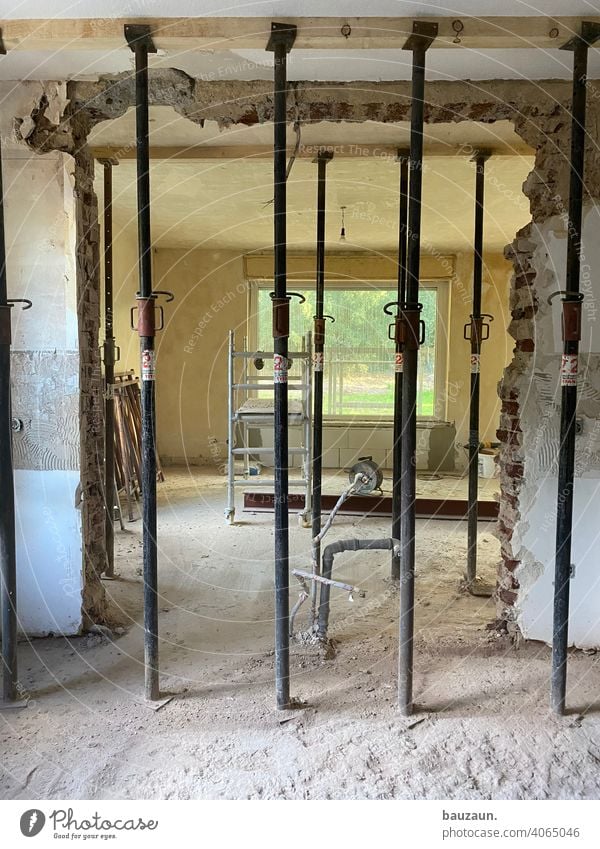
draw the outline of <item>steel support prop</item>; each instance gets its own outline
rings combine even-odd
[[[8,299],[4,216],[4,202],[1,139],[0,140],[0,605],[2,648],[2,698],[0,708],[26,706],[26,701],[19,701],[17,650],[17,579],[14,478],[12,455],[11,376],[11,310],[16,303],[23,304],[23,309],[29,309],[32,305],[28,299]]]
[[[476,169],[474,228],[473,279],[473,295],[471,321],[464,326],[464,338],[470,342],[470,393],[468,463],[468,539],[467,552],[466,587],[473,594],[490,596],[493,589],[477,581],[478,488],[478,468],[480,441],[479,431],[480,413],[480,359],[482,342],[489,338],[489,325],[484,319],[493,320],[491,315],[481,313],[482,297],[483,242],[485,163],[491,154],[486,151],[477,151],[473,157]]]
[[[4,199],[2,177],[2,160],[0,147],[0,559],[3,683],[2,695],[5,702],[13,702],[17,700],[18,671],[17,666],[17,590],[14,480],[12,458],[11,402],[10,397],[11,366],[10,362],[11,340],[11,311],[13,304],[8,300],[4,219]]]
[[[392,537],[399,540],[401,536],[401,502],[402,480],[401,474],[402,454],[402,407],[404,346],[402,340],[402,307],[406,300],[406,284],[408,192],[409,152],[398,150],[398,159],[400,166],[398,256],[397,308],[394,329],[395,350],[394,371],[395,375],[394,386],[393,462],[392,505]],[[393,580],[400,580],[400,560],[397,549],[392,549],[392,561],[391,576]]]
[[[138,248],[139,258],[139,291],[137,295],[141,364],[142,456],[143,577],[144,581],[144,639],[145,695],[147,700],[154,701],[160,699],[159,676],[157,535],[156,480],[157,475],[156,452],[155,389],[155,295],[152,285],[148,112],[148,52],[156,52],[149,27],[144,25],[125,25],[125,36],[135,56]]]
[[[417,386],[418,351],[423,338],[420,316],[419,290],[421,217],[425,64],[426,52],[437,34],[438,24],[415,20],[412,33],[403,48],[412,51],[412,83],[409,180],[410,190],[408,221],[408,235],[406,300],[402,307],[404,326],[404,339],[402,403],[402,458],[400,582],[398,693],[399,709],[403,715],[411,715],[413,708],[413,670],[415,549],[416,450]]]
[[[273,294],[274,384],[274,415],[275,573],[275,668],[276,704],[278,709],[290,708],[289,635],[289,527],[288,490],[288,379],[289,297],[287,293],[286,262],[286,138],[287,116],[287,54],[292,48],[296,35],[296,27],[292,25],[273,23],[270,38],[266,49],[274,53],[274,290]]]
[[[314,316],[313,357],[313,457],[312,488],[312,552],[313,570],[320,575],[320,554],[321,546],[318,537],[321,530],[321,515],[323,428],[323,392],[325,329],[326,318],[333,318],[324,314],[325,272],[326,179],[326,167],[333,157],[333,153],[329,151],[320,151],[316,159],[318,171],[317,201],[316,282],[316,312]],[[311,589],[311,628],[316,625],[318,587],[317,582],[313,581]]]
[[[105,338],[103,348],[105,395],[105,455],[104,470],[106,566],[104,572],[105,577],[114,578],[114,510],[116,498],[115,480],[114,429],[114,367],[118,357],[114,334],[113,295],[113,244],[112,221],[112,167],[119,164],[117,159],[104,159],[99,161],[103,168],[103,190],[104,280],[104,312]]]
[[[600,38],[600,24],[583,22],[580,35],[574,37],[562,48],[573,52],[573,67],[571,123],[570,183],[568,213],[566,279],[565,289],[559,293],[562,297],[562,321],[563,351],[560,377],[561,385],[561,409],[555,561],[554,602],[551,688],[551,707],[556,714],[565,714],[566,696],[570,582],[572,574],[571,562],[577,395],[577,379],[583,295],[580,291],[581,240],[586,124],[586,84],[588,48]]]

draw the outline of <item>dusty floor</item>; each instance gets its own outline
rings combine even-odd
[[[230,528],[223,523],[224,480],[207,474],[168,470],[168,481],[160,487],[161,661],[163,688],[179,694],[158,713],[143,704],[140,524],[138,520],[118,535],[118,581],[106,583],[124,631],[110,640],[94,635],[72,639],[39,640],[20,646],[22,683],[31,700],[27,710],[0,713],[0,798],[37,798],[598,798],[600,783],[600,665],[596,656],[573,652],[569,669],[570,716],[559,720],[547,712],[549,651],[543,644],[521,644],[518,648],[485,627],[494,617],[494,602],[458,593],[465,550],[465,525],[444,521],[418,521],[418,585],[415,691],[418,710],[410,721],[400,718],[395,708],[398,595],[386,579],[389,569],[387,554],[336,558],[336,574],[363,586],[368,595],[351,603],[333,591],[332,632],[339,644],[336,658],[325,661],[317,651],[296,643],[292,658],[292,694],[308,703],[305,709],[281,713],[273,709],[272,516],[239,513],[240,524]],[[327,538],[387,536],[389,522],[341,517]],[[488,525],[481,525],[481,573],[492,578],[499,550]],[[293,565],[308,567],[309,533],[291,522]]]
[[[452,499],[468,499],[468,480],[464,473],[457,472],[451,473],[432,474],[425,471],[417,471],[417,496],[421,498]],[[324,493],[331,494],[339,494],[349,479],[348,470],[324,469],[322,488]],[[499,497],[500,483],[499,478],[479,478],[478,487],[478,496],[480,501],[488,501],[495,500]],[[384,470],[384,479],[382,485],[382,490],[385,495],[390,495],[392,491],[391,470]],[[291,469],[290,480],[297,480],[301,477],[299,470]],[[252,490],[254,481],[260,479],[250,477],[247,489]],[[243,499],[238,492],[237,505],[240,510]],[[265,468],[265,474],[272,478],[272,471]],[[243,470],[243,464],[239,463],[240,475]],[[301,491],[297,487],[294,491]]]

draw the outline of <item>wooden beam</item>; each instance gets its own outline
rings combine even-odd
[[[340,254],[329,253],[327,259],[327,277],[332,281],[340,279],[347,288],[360,288],[365,280],[392,281],[397,279],[398,269],[398,260],[397,253],[361,253],[352,251]],[[433,255],[424,253],[421,257],[421,267],[420,272],[422,280],[450,279],[455,275],[455,255]],[[266,253],[246,254],[244,258],[244,275],[246,279],[271,281],[273,276],[273,255]],[[315,258],[313,253],[294,254],[288,253],[287,267],[288,279],[300,282],[314,280]]]
[[[0,26],[6,50],[52,51],[63,50],[104,50],[127,49],[123,33],[124,23],[144,23],[151,26],[154,41],[158,49],[168,52],[197,49],[216,50],[265,49],[273,19],[264,17],[156,18],[148,17],[103,19],[30,19],[0,20]],[[589,16],[579,17],[522,16],[474,18],[454,16],[425,17],[419,20],[439,23],[439,33],[432,45],[432,49],[465,47],[481,50],[509,48],[557,48],[579,31],[582,19],[600,23],[600,17]],[[294,50],[401,49],[412,30],[414,17],[344,17],[280,18],[276,21],[295,24],[298,28]]]
[[[272,145],[194,145],[192,146],[158,146],[150,148],[150,158],[156,160],[181,162],[182,161],[260,159],[272,160],[273,152]],[[396,158],[398,147],[407,147],[407,141],[392,145],[387,144],[335,143],[321,145],[315,144],[302,145],[297,155],[299,159],[313,160],[320,150],[333,150],[336,159],[376,159],[388,160]],[[472,157],[476,147],[471,144],[455,145],[446,145],[438,141],[425,144],[425,154],[430,157]],[[120,161],[136,160],[135,143],[130,144],[121,146],[91,146],[92,155],[98,160],[105,159],[116,159]],[[531,156],[534,152],[524,144],[512,145],[497,142],[484,147],[496,156]]]

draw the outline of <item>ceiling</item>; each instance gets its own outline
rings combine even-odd
[[[228,146],[236,145],[236,159],[153,159],[151,166],[152,215],[153,242],[160,247],[227,249],[243,252],[272,248],[273,169],[271,156],[239,158],[239,146],[272,145],[272,125],[235,128],[221,132],[209,122],[203,129],[180,117],[169,107],[151,108],[151,144],[156,151],[166,145],[220,147],[226,156]],[[473,148],[493,146],[500,151],[487,162],[485,228],[487,249],[500,251],[530,218],[528,204],[520,189],[533,164],[532,154],[524,148],[508,121],[489,125],[470,123],[428,126],[425,147],[434,151],[424,159],[422,239],[426,248],[443,251],[471,250],[473,237],[474,167],[469,161]],[[369,156],[346,156],[362,144],[398,145],[408,140],[408,125],[384,125],[372,122],[357,124],[318,124],[302,129],[303,146],[337,143],[337,153],[327,170],[327,239],[332,249],[355,250],[395,250],[397,245],[399,168],[392,155],[369,149]],[[288,242],[290,249],[305,250],[314,248],[315,230],[316,168],[309,155],[295,160],[288,183]],[[134,229],[136,219],[135,159],[126,159],[113,169],[115,229]],[[133,150],[134,121],[131,109],[123,118],[102,124],[93,131],[92,145],[107,144]],[[339,243],[342,204],[345,208],[347,242]],[[102,168],[97,169],[96,191],[102,196]],[[461,154],[453,152],[458,144],[466,145]],[[293,149],[293,136],[290,132],[289,149]],[[438,153],[445,147],[451,154]]]
[[[363,0],[346,0],[325,5],[319,0],[302,0],[302,13],[305,17],[325,15],[347,17],[367,15],[371,17],[394,16],[509,16],[596,15],[600,13],[600,0],[541,0],[537,4],[523,0],[505,0],[501,5],[494,0],[460,0],[425,2],[410,0],[373,0],[366,9]],[[571,78],[571,54],[555,49],[449,50],[440,48],[428,52],[428,79],[526,79]],[[226,5],[220,0],[151,0],[76,0],[54,0],[51,11],[53,18],[69,18],[167,17],[181,16],[292,17],[298,14],[298,2],[283,0]],[[288,74],[292,80],[401,80],[410,78],[410,56],[398,50],[373,49],[369,50],[294,50],[290,56]],[[108,50],[62,49],[58,51],[11,51],[0,60],[0,79],[42,79],[95,78],[99,75],[122,72],[132,69],[132,54],[124,43],[122,49]],[[196,50],[164,52],[150,58],[151,67],[175,67],[201,79],[270,79],[272,75],[271,55],[261,50]],[[49,13],[48,0],[14,0],[2,15],[6,19],[45,19]],[[600,51],[591,50],[589,77],[600,76]]]

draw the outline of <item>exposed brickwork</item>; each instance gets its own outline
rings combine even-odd
[[[528,239],[532,229],[530,224],[518,232],[515,239],[505,250],[505,257],[512,262],[514,270],[510,300],[511,320],[509,330],[516,339],[515,358],[505,372],[504,378],[499,385],[499,393],[502,400],[500,422],[497,437],[500,442],[501,494],[497,535],[500,540],[502,560],[498,571],[497,586],[498,618],[511,624],[511,608],[515,603],[519,586],[515,573],[519,566],[518,552],[512,550],[513,531],[520,518],[519,499],[524,474],[521,413],[519,401],[521,377],[528,370],[530,355],[534,352],[533,323],[537,308],[537,301],[534,289],[536,273],[533,263],[534,244]],[[531,335],[527,338],[519,338],[523,324]]]
[[[103,390],[99,343],[100,315],[99,235],[97,199],[93,189],[94,162],[86,145],[87,125],[80,116],[73,122],[74,156],[74,189],[76,201],[76,270],[80,364],[80,414],[82,518],[85,583],[83,599],[84,624],[103,622],[106,608],[104,591],[100,578],[105,565],[104,540],[104,525],[105,517],[102,480],[104,449],[104,413]]]

